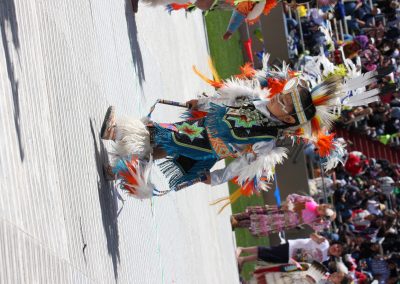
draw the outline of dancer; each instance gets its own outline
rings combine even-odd
[[[183,9],[191,13],[196,7],[208,12],[216,10],[232,10],[232,14],[226,31],[222,38],[225,40],[229,40],[232,36],[234,32],[238,30],[241,25],[245,22],[252,24],[258,21],[261,15],[268,15],[272,9],[276,7],[281,0],[242,0],[238,1],[226,0],[198,0],[193,4],[190,2],[183,3],[179,2],[175,3],[168,3],[167,10],[170,12]],[[288,3],[295,6],[301,3],[306,3],[310,1],[306,0],[300,0],[293,3],[289,0]]]
[[[231,216],[231,220],[232,228],[247,228],[251,234],[258,237],[267,236],[273,233],[277,233],[303,225],[307,225],[317,232],[329,227],[336,215],[329,204],[324,204],[318,205],[311,197],[292,194],[287,197],[286,202],[281,208],[274,206],[267,205],[262,207],[260,206],[256,206],[248,207],[245,212],[235,214]]]
[[[151,121],[147,118],[140,120],[121,118],[116,119],[113,106],[108,109],[101,131],[101,139],[110,139],[116,141],[113,172],[120,181],[121,187],[137,197],[144,198],[163,194],[156,190],[149,180],[150,171],[153,160],[163,159],[158,165],[169,181],[170,190],[178,190],[200,181],[214,185],[234,179],[241,187],[232,197],[233,201],[241,195],[248,195],[268,188],[268,183],[272,178],[275,165],[282,162],[286,155],[286,148],[276,146],[277,139],[291,137],[315,143],[322,157],[333,157],[336,162],[328,161],[326,165],[335,166],[340,159],[335,153],[341,152],[341,146],[334,143],[332,134],[326,132],[335,118],[334,110],[340,108],[340,100],[350,104],[363,104],[377,97],[379,90],[375,89],[359,95],[348,97],[348,92],[364,86],[377,80],[378,72],[372,72],[360,77],[345,81],[339,76],[332,76],[309,89],[306,77],[298,76],[285,66],[282,70],[269,71],[264,75],[281,81],[283,86],[278,93],[270,94],[268,89],[262,88],[258,80],[249,80],[231,79],[224,82],[219,81],[220,86],[215,96],[188,101],[185,105],[191,109],[188,114],[196,116],[180,122],[168,124]],[[236,158],[225,169],[210,171],[217,161],[228,157]]]

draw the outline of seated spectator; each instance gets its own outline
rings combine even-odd
[[[345,164],[345,169],[351,176],[355,176],[360,174],[364,172],[365,169],[368,164],[368,161],[366,157],[360,152],[354,151],[349,153],[348,157]]]
[[[371,259],[370,263],[371,269],[372,274],[379,284],[387,284],[390,277],[390,270],[387,262],[381,257],[376,257]]]

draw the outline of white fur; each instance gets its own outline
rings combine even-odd
[[[132,155],[136,155],[140,158],[148,159],[152,151],[150,144],[150,135],[144,123],[137,119],[131,119],[123,117],[118,119],[116,123],[116,144],[114,150],[114,154],[120,157],[127,157]]]

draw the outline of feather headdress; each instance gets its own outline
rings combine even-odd
[[[332,126],[334,121],[340,113],[340,109],[344,106],[354,107],[364,105],[379,100],[380,89],[372,88],[367,91],[366,87],[376,82],[379,78],[391,70],[382,70],[369,72],[364,74],[360,74],[352,62],[345,61],[344,66],[334,66],[324,55],[320,55],[307,62],[303,68],[304,72],[299,76],[299,81],[306,81],[311,88],[310,93],[311,99],[316,111],[314,116],[311,119],[300,121],[300,125],[296,126],[285,131],[289,136],[296,132],[301,134],[306,139],[316,140],[319,132],[325,127],[328,131]],[[296,113],[301,115],[303,106],[300,106],[300,110],[296,109]],[[297,96],[294,91],[292,96]],[[345,67],[347,72],[342,71]]]

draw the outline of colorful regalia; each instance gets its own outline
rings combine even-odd
[[[294,194],[290,194],[286,199],[287,208],[279,208],[276,206],[248,206],[244,212],[232,215],[231,220],[233,228],[247,228],[252,235],[257,237],[268,236],[271,234],[278,233],[304,225],[311,227],[315,231],[321,231],[324,229],[329,228],[331,222],[325,218],[328,215],[320,216],[317,210],[318,205],[311,197]],[[329,209],[327,211],[333,215],[333,211]]]
[[[146,4],[152,6],[165,6],[167,11],[170,13],[182,9],[187,12],[191,12],[198,8],[203,10],[207,13],[216,10],[225,10],[232,11],[232,15],[227,29],[227,33],[232,34],[245,22],[252,24],[258,21],[261,15],[268,15],[272,9],[276,7],[281,0],[198,0],[194,1],[182,0],[141,0]],[[287,0],[288,3],[296,3],[300,4],[309,2],[309,0],[296,0],[298,1]]]
[[[279,0],[215,0],[211,6],[206,12],[210,12],[216,10],[231,10],[232,14],[226,31],[232,34],[245,22],[252,24],[258,21],[261,14],[268,15],[273,8],[277,6]],[[170,13],[175,10],[184,9],[191,12],[195,7],[195,5],[190,2],[184,4],[174,3],[167,5],[167,9]]]
[[[274,167],[286,158],[287,148],[276,146],[276,141],[282,138],[291,137],[296,141],[302,140],[308,143],[314,143],[318,149],[320,156],[326,158],[326,166],[333,167],[340,161],[343,150],[341,145],[333,140],[333,135],[327,132],[342,105],[358,105],[378,99],[379,90],[375,89],[362,93],[357,90],[377,80],[379,76],[378,72],[372,72],[352,78],[331,74],[325,76],[315,68],[304,68],[309,72],[313,72],[312,76],[291,71],[285,64],[282,69],[270,69],[267,64],[267,55],[263,69],[254,73],[254,77],[244,79],[234,78],[222,82],[217,76],[209,82],[218,88],[214,96],[199,99],[196,108],[188,111],[188,117],[183,121],[175,123],[159,123],[152,121],[147,117],[141,120],[129,119],[115,119],[113,107],[108,110],[102,129],[102,138],[115,140],[115,147],[113,169],[121,187],[138,198],[146,198],[167,193],[158,191],[151,183],[149,176],[150,169],[153,163],[152,152],[161,148],[167,155],[161,162],[156,163],[169,181],[170,190],[178,190],[200,181],[210,181],[212,186],[232,180],[241,187],[226,201],[235,201],[240,195],[250,195],[266,189],[274,174]],[[269,111],[268,106],[280,103],[285,111],[285,101],[281,102],[282,98],[288,98],[292,101],[290,117],[293,121],[289,123],[276,117]],[[227,157],[234,158],[232,162],[223,169],[211,171],[216,162]]]
[[[212,4],[206,11],[206,13],[216,10],[224,10],[233,11],[227,28],[227,33],[232,34],[245,22],[251,25],[257,22],[262,15],[267,15],[283,0],[215,0]],[[191,2],[183,3],[179,2],[177,3],[171,3],[166,6],[167,11],[171,13],[173,11],[184,9],[189,12],[192,12],[197,6]],[[305,0],[291,1],[289,0],[285,2],[291,3],[291,2],[300,4],[309,2],[309,0]],[[197,0],[196,3],[203,1],[201,0]]]

